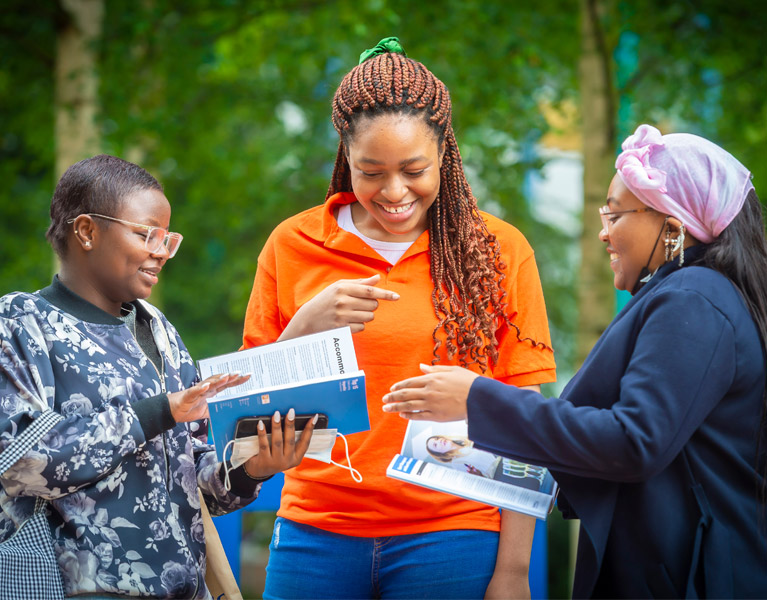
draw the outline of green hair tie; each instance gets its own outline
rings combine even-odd
[[[358,64],[361,64],[370,58],[380,54],[389,53],[399,53],[406,57],[407,56],[398,38],[393,36],[382,39],[375,47],[366,50],[361,53]]]

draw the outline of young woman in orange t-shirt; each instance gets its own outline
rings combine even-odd
[[[360,367],[366,372],[371,431],[349,436],[352,464],[364,475],[361,484],[353,481],[336,468],[310,460],[288,473],[271,546],[264,597],[345,598],[376,597],[456,598],[529,596],[527,574],[534,527],[533,518],[496,509],[386,478],[386,466],[401,445],[407,423],[380,412],[380,399],[396,380],[418,373],[419,362],[461,365],[506,382],[535,389],[555,376],[544,303],[532,250],[514,227],[480,211],[465,176],[451,123],[449,91],[426,67],[406,56],[396,38],[388,38],[362,55],[360,63],[342,80],[333,100],[332,120],[341,140],[325,205],[304,212],[279,225],[262,251],[245,322],[244,347],[248,347],[341,326],[351,326]],[[472,553],[471,562],[456,564],[455,556],[465,556],[467,547]],[[340,443],[333,460],[345,460]]]

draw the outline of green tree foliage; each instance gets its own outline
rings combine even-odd
[[[173,227],[187,236],[181,253],[168,266],[155,296],[179,327],[196,356],[236,348],[258,252],[276,222],[323,200],[338,140],[329,122],[329,102],[339,79],[356,62],[360,51],[387,35],[399,35],[410,55],[428,65],[450,88],[454,102],[454,124],[469,176],[481,204],[519,226],[537,249],[561,366],[571,362],[571,337],[576,314],[573,271],[562,257],[570,241],[560,232],[533,220],[523,193],[526,173],[542,165],[532,148],[547,127],[539,105],[577,99],[578,7],[574,0],[531,6],[518,3],[449,1],[416,5],[402,0],[358,2],[207,0],[111,0],[107,7],[100,53],[102,149],[142,163],[162,181],[174,208]],[[767,174],[759,155],[766,133],[764,21],[751,3],[710,0],[701,3],[609,2],[605,23],[620,99],[615,145],[642,120],[699,132],[723,143],[755,171],[757,188]],[[53,180],[53,70],[56,32],[65,16],[57,2],[48,0],[32,4],[8,0],[0,21],[0,171],[4,184],[0,190],[0,292],[45,286],[51,274],[52,257],[43,237]]]
[[[618,140],[632,132],[635,123],[647,121],[708,137],[723,145],[753,171],[756,190],[767,196],[767,174],[763,151],[767,138],[767,23],[758,5],[742,0],[703,0],[699,2],[659,3],[616,3],[608,20],[615,54],[620,102]]]
[[[388,34],[397,33],[411,56],[424,62],[446,82],[453,94],[457,135],[480,200],[528,232],[547,229],[531,220],[521,189],[526,170],[540,165],[534,158],[520,160],[519,147],[532,144],[546,127],[537,105],[543,96],[556,101],[571,89],[570,53],[536,43],[535,33],[541,19],[532,9],[525,14],[509,12],[502,3],[485,7],[456,1],[413,13],[411,3],[285,2],[278,7],[233,3],[225,10],[203,3],[165,4],[159,1],[147,5],[109,3],[102,60],[104,136],[107,151],[126,156],[137,150],[140,162],[159,176],[174,207],[173,226],[186,235],[184,249],[167,269],[161,289],[162,305],[180,329],[193,352],[200,355],[236,348],[258,253],[271,229],[282,219],[323,201],[339,140],[330,123],[330,99],[340,79],[357,61],[360,52]],[[559,16],[559,37],[574,43],[573,23]]]
[[[403,0],[109,0],[99,47],[101,113],[99,119],[103,150],[142,164],[162,181],[173,208],[172,228],[186,235],[180,254],[168,264],[153,298],[177,325],[195,357],[237,349],[258,253],[270,231],[281,220],[324,200],[338,142],[329,120],[331,95],[344,73],[356,63],[360,52],[387,35],[399,35],[410,56],[422,61],[448,85],[454,101],[454,124],[470,182],[482,205],[518,226],[536,248],[560,368],[572,368],[577,307],[575,242],[553,227],[534,221],[525,193],[526,175],[542,166],[534,145],[549,127],[539,107],[578,100],[579,9],[577,0],[532,3],[464,0],[414,3]],[[604,1],[605,42],[616,84],[618,115],[614,133],[616,146],[641,121],[696,132],[722,143],[754,171],[756,188],[767,198],[767,167],[761,155],[767,136],[767,34],[760,5],[746,0],[675,2]],[[49,283],[54,261],[43,236],[54,182],[54,68],[56,34],[67,16],[56,0],[5,0],[0,19],[0,262],[0,292],[37,289]],[[551,589],[554,597],[568,595],[565,588]]]
[[[0,183],[0,293],[21,289],[35,289],[49,279],[53,263],[51,252],[43,237],[48,221],[48,211],[53,184],[54,150],[53,76],[56,22],[60,14],[53,3],[37,5],[15,1],[7,3],[0,14]]]

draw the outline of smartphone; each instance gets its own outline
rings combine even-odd
[[[256,436],[258,433],[258,422],[263,421],[266,433],[270,435],[272,427],[272,415],[265,416],[244,417],[238,420],[235,431],[235,439],[245,437]],[[295,431],[301,431],[311,422],[315,415],[313,414],[304,414],[295,416]],[[314,429],[325,429],[328,425],[328,416],[320,413]],[[281,425],[285,422],[286,418],[283,414],[280,423]]]

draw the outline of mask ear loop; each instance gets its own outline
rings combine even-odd
[[[345,453],[348,466],[337,463],[331,459],[330,463],[338,467],[349,471],[353,480],[358,483],[362,482],[363,478],[359,471],[351,465],[351,461],[350,456],[348,442],[345,436],[340,433],[335,434],[342,439],[345,445]],[[224,479],[223,483],[226,491],[231,491],[230,472],[235,468],[231,466],[231,462],[226,460],[228,450],[233,453],[233,447],[237,440],[233,439],[228,442],[225,447],[223,452],[224,470]]]
[[[352,467],[350,458],[348,441],[344,435],[340,433],[337,433],[337,437],[341,437],[345,445],[346,459],[348,463],[348,466],[337,463],[331,459],[330,463],[336,466],[350,471],[351,476],[354,481],[358,483],[362,482],[363,478],[359,471],[356,468]]]
[[[654,244],[646,265],[641,270],[636,283],[631,293],[633,295],[637,293],[645,283],[649,281],[654,273],[649,272],[649,266],[657,246],[659,240],[660,240],[669,217],[667,216],[661,228]]]
[[[227,450],[230,450],[233,455],[233,449],[234,443],[238,440],[232,439],[226,445],[223,451],[223,460],[224,474],[225,474],[223,483],[224,487],[227,492],[231,491],[230,472],[234,469],[231,465],[231,461],[226,461]]]

